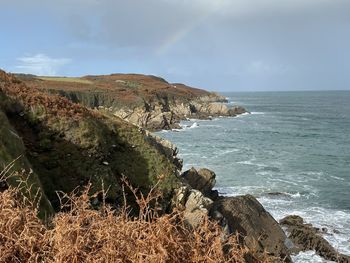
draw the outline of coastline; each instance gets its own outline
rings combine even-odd
[[[12,75],[0,72],[1,117],[6,125],[1,130],[0,150],[1,165],[6,165],[20,154],[21,159],[13,168],[15,172],[19,169],[31,171],[33,183],[43,198],[38,206],[39,216],[52,215],[59,210],[60,201],[55,194],[56,189],[63,192],[70,192],[78,186],[83,187],[90,183],[93,191],[103,190],[105,181],[110,190],[103,200],[113,204],[120,202],[123,195],[126,199],[123,190],[123,178],[127,178],[142,193],[152,192],[155,187],[161,191],[163,198],[159,210],[167,214],[172,208],[181,209],[185,223],[189,229],[198,229],[209,218],[211,222],[217,222],[221,227],[224,237],[228,238],[238,232],[240,245],[249,249],[249,262],[264,258],[266,254],[281,262],[290,262],[293,247],[279,224],[265,209],[257,199],[249,194],[233,197],[221,196],[215,188],[217,175],[211,170],[205,168],[188,170],[181,173],[183,163],[178,157],[178,148],[169,141],[154,136],[142,127],[133,125],[127,120],[118,117],[110,110],[105,107],[92,109],[68,100],[65,95],[59,96],[35,87],[28,86]],[[205,118],[217,114],[218,118],[211,122],[244,121],[245,118],[220,118],[220,116],[234,116],[247,111],[243,108],[231,109],[221,102],[214,102],[206,96],[200,98],[201,103],[197,105],[199,99],[189,100],[180,109],[191,112],[193,117]],[[323,253],[325,247],[328,251],[326,258],[343,257],[332,249],[324,239],[319,240],[325,245],[317,249],[317,253]],[[311,240],[319,236],[316,229],[308,227],[297,221],[296,230],[313,234],[307,238]],[[180,111],[171,104],[163,104],[168,113],[174,114]],[[137,202],[129,195],[126,200],[135,208]],[[96,206],[102,205],[99,198],[94,197],[91,202]],[[16,187],[15,181],[9,180],[5,182],[11,187]],[[240,141],[239,137],[230,137],[229,140]],[[12,144],[2,138],[12,138]],[[298,244],[300,250],[306,249],[302,244]],[[153,114],[145,106],[146,114]],[[215,101],[221,97],[214,94]],[[214,149],[221,146],[213,143]],[[144,118],[144,112],[137,117]],[[199,131],[203,127],[196,125],[192,128],[199,127]],[[201,135],[212,136],[208,132]],[[192,139],[190,146],[197,141]],[[184,113],[182,118],[189,118]],[[206,139],[202,136],[196,139]],[[209,126],[204,130],[210,131]],[[223,152],[221,157],[228,153]]]
[[[264,159],[256,155],[256,159],[249,158],[245,159],[242,154],[248,150],[243,146],[249,146],[246,140],[252,140],[242,134],[254,132],[248,126],[260,121],[269,124],[271,119],[275,117],[276,113],[267,111],[265,106],[252,107],[250,98],[254,98],[254,102],[260,96],[253,94],[249,94],[248,99],[248,103],[242,104],[254,112],[265,113],[263,114],[252,114],[243,118],[233,119],[228,119],[229,126],[221,120],[199,122],[199,127],[195,129],[191,129],[178,133],[171,133],[167,132],[162,135],[171,140],[174,139],[180,150],[179,156],[184,158],[184,165],[187,170],[192,166],[201,167],[205,165],[216,172],[220,177],[218,189],[222,188],[223,185],[231,185],[233,192],[228,194],[240,195],[249,193],[253,193],[276,218],[280,219],[289,214],[298,214],[306,218],[307,221],[312,223],[320,229],[326,227],[328,232],[322,234],[334,247],[338,249],[340,244],[340,252],[349,255],[349,251],[346,244],[346,232],[343,234],[342,225],[346,224],[346,216],[348,212],[341,213],[342,209],[330,208],[320,209],[325,206],[310,205],[310,209],[300,210],[300,202],[307,199],[315,193],[301,190],[289,191],[285,189],[286,195],[276,193],[284,189],[283,184],[278,188],[270,186],[263,190],[263,182],[260,187],[253,181],[247,181],[241,175],[239,171],[244,171],[249,169],[250,173],[257,173],[257,179],[261,176],[265,176],[269,173],[279,174],[277,177],[281,177],[284,173],[280,164],[272,164],[261,161]],[[244,140],[240,143],[237,142],[233,145],[221,143],[220,140],[234,142],[227,137],[222,137],[216,134],[224,134],[227,136],[232,132],[231,138],[237,138],[237,136]],[[295,260],[300,260],[308,256],[310,260],[318,261],[317,256],[313,256],[311,252],[301,253]],[[231,162],[239,162],[234,169],[232,166],[227,166],[223,163],[220,168],[220,163],[229,161],[229,158],[222,160],[223,154],[231,156]],[[306,176],[310,176],[310,183],[314,182],[312,177],[323,175],[311,171],[306,174],[301,173],[303,180],[307,180]],[[323,217],[332,212],[333,210],[337,219],[332,223],[327,224],[327,219]],[[229,173],[230,169],[237,179],[247,183],[247,187],[238,181],[228,180]],[[293,188],[293,183],[292,178],[287,177],[284,186],[291,185],[286,189]],[[278,207],[285,207],[290,207],[289,212],[278,213]],[[260,139],[263,134],[269,134],[264,131],[265,127],[261,125],[262,135],[257,132],[257,139]],[[235,92],[231,94],[236,100],[242,102],[245,97],[240,96],[238,100]],[[281,116],[276,123],[280,124],[281,120],[289,119]],[[199,139],[196,144],[192,143],[194,137]],[[305,123],[303,115],[300,119],[301,124]],[[290,202],[296,202],[297,206],[290,206]],[[304,110],[299,114],[311,114]],[[243,130],[239,131],[235,129],[243,126]],[[179,144],[181,135],[184,141]],[[218,144],[216,148],[213,144],[214,141]],[[191,147],[197,150],[191,151]],[[204,137],[200,139],[199,134]],[[203,131],[206,130],[205,137]],[[299,178],[295,178],[298,183]],[[310,213],[314,215],[310,218]],[[272,95],[279,96],[276,93]],[[209,148],[206,151],[204,147]],[[253,186],[248,188],[249,184]],[[190,121],[187,125],[191,125]],[[321,180],[329,180],[325,178]],[[310,123],[310,116],[308,120]],[[282,161],[284,157],[282,154]]]

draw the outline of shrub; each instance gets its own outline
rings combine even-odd
[[[158,215],[157,210],[150,208],[150,203],[156,204],[158,195],[152,192],[147,196],[137,196],[137,190],[130,188],[137,198],[140,209],[139,217],[132,217],[126,202],[119,210],[114,210],[104,202],[105,193],[103,192],[90,196],[88,187],[80,196],[73,194],[69,195],[61,193],[60,196],[62,211],[56,214],[46,225],[37,218],[37,207],[25,197],[19,189],[11,187],[0,193],[0,262],[245,262],[244,257],[250,252],[245,248],[239,245],[235,235],[225,238],[220,227],[210,220],[206,220],[199,228],[192,230],[185,227],[182,213],[175,210],[172,214]],[[102,197],[101,202],[98,208],[93,209],[91,200],[95,200],[98,196]]]

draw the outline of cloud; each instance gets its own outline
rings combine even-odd
[[[42,75],[53,76],[57,75],[61,67],[65,66],[66,65],[71,62],[71,59],[63,58],[52,58],[44,54],[36,54],[36,55],[17,58],[17,60],[19,64],[15,66],[16,71],[18,72],[37,75]]]
[[[2,9],[4,13],[11,9],[19,26],[15,27],[15,23],[9,24],[7,38],[9,43],[27,43],[15,46],[11,45],[8,49],[14,49],[13,57],[17,57],[24,52],[30,52],[35,54],[36,50],[44,50],[49,54],[53,53],[62,58],[73,58],[75,62],[66,67],[70,60],[49,57],[42,54],[20,58],[16,70],[44,74],[87,74],[121,72],[140,72],[160,75],[174,82],[186,82],[203,88],[244,89],[248,86],[254,89],[264,89],[264,85],[272,89],[314,88],[323,88],[342,87],[349,82],[350,56],[348,49],[350,45],[350,37],[348,33],[350,25],[350,0],[344,0],[159,0],[54,0],[50,1],[40,0],[21,1],[17,0],[2,0]]]

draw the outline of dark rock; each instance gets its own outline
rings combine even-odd
[[[237,115],[245,113],[249,113],[244,107],[238,106],[236,106],[230,109],[230,114],[235,115]]]
[[[182,176],[185,180],[192,188],[200,191],[206,196],[212,196],[213,194],[214,198],[216,194],[211,192],[214,186],[215,186],[216,180],[215,181],[216,176],[214,172],[208,169],[204,168],[197,171],[193,166],[190,170],[186,171],[182,174]]]
[[[280,220],[280,224],[286,226],[291,226],[302,225],[304,222],[303,218],[297,215],[292,215],[288,216]]]
[[[287,227],[287,231],[289,232],[289,239],[291,239],[296,247],[300,251],[304,251],[313,250],[319,255],[325,259],[343,263],[350,262],[350,257],[339,253],[330,245],[328,241],[321,236],[320,230],[314,227],[310,224],[305,224],[303,219],[300,216],[292,215],[284,218],[280,221],[280,225]],[[325,231],[322,229],[323,233]]]
[[[242,237],[241,240],[247,247],[259,254],[266,252],[270,255],[280,258],[281,261],[286,262],[291,262],[288,249],[286,246],[287,238],[284,232],[275,220],[252,195],[246,195],[245,196],[229,197],[221,197],[215,201],[212,211],[218,211],[226,218],[230,233],[234,233],[238,232]]]

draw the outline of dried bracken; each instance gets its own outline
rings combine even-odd
[[[74,195],[60,194],[62,205],[62,212],[56,214],[46,225],[37,218],[37,207],[26,198],[23,189],[13,188],[11,187],[0,193],[0,262],[158,262],[245,262],[245,256],[250,252],[238,244],[236,236],[225,238],[220,227],[208,219],[197,229],[188,229],[184,223],[182,213],[176,210],[173,214],[159,215],[150,207],[149,202],[154,202],[158,198],[158,194],[151,192],[147,197],[139,196],[137,202],[143,210],[138,217],[131,216],[127,204],[117,211],[106,205],[104,201],[100,202],[99,208],[93,209],[91,203],[92,198],[88,187],[82,194]],[[137,196],[137,190],[129,189],[133,191]]]
[[[3,92],[7,96],[21,102],[26,110],[31,109],[34,107],[41,107],[45,110],[45,114],[56,116],[61,116],[71,118],[78,120],[83,117],[86,117],[94,113],[93,112],[78,104],[72,103],[67,99],[56,95],[51,96],[45,93],[34,87],[28,87],[22,82],[12,75],[0,70],[0,92]]]

